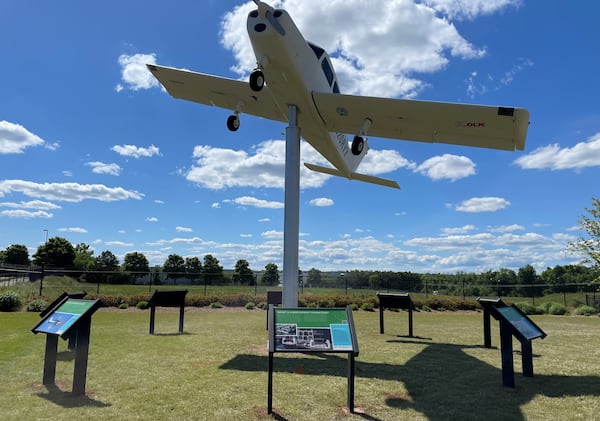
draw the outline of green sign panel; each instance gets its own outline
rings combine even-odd
[[[275,351],[312,351],[321,352],[326,351],[341,352],[358,350],[353,341],[354,334],[351,313],[349,318],[347,309],[296,309],[274,308],[274,337]]]
[[[94,300],[68,299],[54,311],[48,315],[33,329],[35,333],[44,333],[62,335],[72,326],[88,311],[98,302]]]

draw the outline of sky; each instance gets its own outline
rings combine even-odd
[[[306,39],[326,49],[331,55],[342,93],[435,101],[521,107],[529,110],[531,120],[524,151],[512,152],[369,137],[370,150],[358,171],[399,181],[401,190],[301,170],[299,268],[327,271],[380,270],[447,273],[515,269],[531,264],[539,272],[556,265],[577,264],[583,256],[566,253],[566,245],[584,235],[576,223],[599,193],[600,157],[600,55],[598,51],[600,3],[535,2],[531,0],[331,0],[287,0],[270,3],[287,9]],[[133,0],[104,2],[4,0],[0,3],[0,55],[0,250],[17,243],[27,246],[31,257],[47,237],[64,237],[73,244],[88,243],[96,256],[108,249],[122,261],[127,252],[142,252],[152,265],[162,265],[170,253],[192,258],[212,254],[227,270],[244,258],[255,271],[270,263],[283,267],[285,124],[242,114],[239,132],[228,132],[225,122],[231,111],[170,98],[144,66],[148,62],[246,81],[255,64],[244,21],[254,3],[224,0],[163,2]],[[309,145],[302,141],[301,162],[325,163]]]

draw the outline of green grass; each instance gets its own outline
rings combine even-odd
[[[503,387],[497,323],[493,324],[493,349],[482,348],[482,313],[435,313],[419,312],[414,315],[414,338],[405,337],[408,330],[406,312],[386,312],[386,333],[380,336],[378,312],[354,312],[360,349],[356,362],[355,405],[359,415],[346,415],[346,358],[344,354],[276,354],[275,361],[273,406],[278,419],[297,420],[345,419],[390,420],[534,420],[599,419],[600,408],[600,317],[533,316],[534,320],[549,335],[546,339],[533,341],[534,378],[521,377],[520,345],[514,341],[515,389]],[[178,316],[176,311],[158,311],[154,336],[148,335],[149,311],[100,310],[93,316],[86,393],[86,397],[70,397],[73,375],[73,361],[64,341],[60,341],[55,388],[41,386],[45,338],[30,331],[40,318],[35,313],[0,313],[0,418],[24,420],[78,419],[119,420],[153,419],[162,420],[267,420],[267,339],[264,310],[217,310],[199,312],[188,310],[185,317],[185,334],[177,334]]]

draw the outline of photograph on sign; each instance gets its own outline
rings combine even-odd
[[[280,351],[353,351],[352,342],[346,311],[342,309],[317,309],[313,310],[301,309],[275,309],[275,350]]]

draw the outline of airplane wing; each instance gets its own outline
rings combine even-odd
[[[312,92],[313,100],[328,130],[334,132],[358,134],[366,117],[372,121],[367,133],[368,136],[428,142],[444,143],[507,150],[523,150],[529,123],[529,112],[525,109],[510,107],[488,106],[396,99],[357,96],[318,92]]]
[[[248,83],[236,80],[178,69],[150,64],[146,66],[173,97],[208,105],[215,106],[278,121],[287,122],[287,110],[281,111],[274,100],[266,85],[260,92],[252,91]]]

